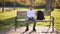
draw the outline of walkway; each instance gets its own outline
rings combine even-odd
[[[0,32],[0,34],[60,34],[60,33],[59,33],[54,30],[54,32],[52,32],[52,28],[47,27],[49,26],[43,26],[45,27],[42,26],[38,27],[40,26],[36,27],[36,31],[34,31],[36,32],[32,31],[32,27],[29,27],[29,31],[25,32],[26,27],[18,27],[16,31],[14,31],[14,27],[11,28],[10,31],[6,32]]]

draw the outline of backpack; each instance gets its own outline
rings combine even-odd
[[[44,16],[43,12],[41,11],[37,11],[37,20],[41,20],[45,19]]]

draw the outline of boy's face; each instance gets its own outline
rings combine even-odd
[[[33,6],[30,6],[29,9],[32,10],[33,8]]]
[[[33,7],[29,7],[31,11],[33,8]]]

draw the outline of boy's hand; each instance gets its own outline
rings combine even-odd
[[[29,18],[32,19],[32,17]]]

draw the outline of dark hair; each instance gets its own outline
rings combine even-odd
[[[29,5],[29,7],[35,7],[33,5]]]

